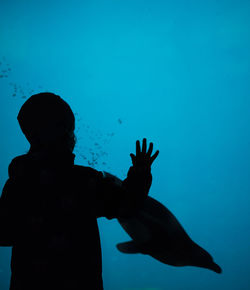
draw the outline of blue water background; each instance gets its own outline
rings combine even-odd
[[[109,221],[103,218],[99,220],[103,254],[103,276],[105,290],[151,289],[172,290],[246,290],[250,289],[250,158],[249,150],[250,140],[250,1],[228,0],[192,1],[129,0],[55,1],[1,0],[0,6],[0,130],[2,134],[0,148],[1,155],[0,180],[1,190],[7,178],[7,169],[10,162],[16,155],[24,154],[29,147],[18,126],[16,116],[25,99],[34,93],[45,91],[57,93],[70,104],[76,116],[76,133],[78,140],[75,150],[76,163],[91,166],[99,170],[105,170],[124,179],[131,162],[129,154],[135,151],[135,141],[147,137],[161,152],[152,167],[153,180],[150,195],[165,204],[176,216],[194,241],[209,251],[223,270],[221,276],[208,270],[191,267],[179,268],[168,266],[143,255],[125,255],[117,251],[115,244],[130,239],[115,220]],[[10,248],[0,248],[0,290],[8,290],[10,275]]]

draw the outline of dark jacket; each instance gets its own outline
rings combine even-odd
[[[74,165],[74,154],[54,155],[37,155],[30,153],[14,158],[9,166],[9,178],[4,187],[0,201],[0,246],[12,246],[11,268],[12,272],[10,290],[53,290],[57,289],[64,290],[78,290],[82,289],[97,290],[103,289],[102,276],[101,250],[99,232],[97,222],[98,217],[112,218],[129,216],[134,213],[142,204],[148,193],[152,179],[150,170],[145,171],[139,168],[131,167],[126,178],[120,187],[112,178],[104,178],[103,173],[88,167]]]

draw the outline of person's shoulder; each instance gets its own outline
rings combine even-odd
[[[23,155],[19,155],[13,158],[10,164],[13,163],[13,164],[19,162],[23,162],[27,160],[28,160],[29,157],[28,154],[21,154]]]
[[[8,167],[8,172],[10,177],[11,176],[16,175],[17,171],[19,171],[21,167],[22,168],[29,162],[29,158],[27,154],[22,154],[24,155],[20,155],[13,158],[10,163]]]

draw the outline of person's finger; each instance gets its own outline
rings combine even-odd
[[[135,155],[131,153],[130,156],[132,160],[133,166],[135,164],[135,160],[136,156]]]
[[[138,156],[140,153],[140,143],[138,139],[136,142],[136,155]]]
[[[143,138],[142,151],[143,154],[146,154],[146,146],[147,148],[146,142],[146,138]]]
[[[150,158],[150,164],[152,164],[158,155],[159,154],[159,150],[157,150],[154,155]]]
[[[151,141],[149,147],[147,154],[150,158],[151,155],[153,150],[153,144]]]

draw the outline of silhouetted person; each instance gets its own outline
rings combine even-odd
[[[151,157],[154,144],[150,143],[148,153],[146,149],[146,139],[143,139],[142,149],[138,140],[136,144],[136,155],[131,154],[133,166],[129,169],[127,177],[120,186],[111,178],[105,178],[103,173],[89,167],[74,165],[75,156],[72,152],[75,144],[75,118],[68,104],[58,96],[51,93],[42,93],[32,96],[24,103],[18,115],[18,120],[21,128],[31,146],[28,153],[14,158],[9,166],[9,178],[4,187],[0,201],[0,246],[12,246],[10,290],[73,290],[88,289],[98,290],[103,289],[102,274],[101,251],[97,217],[105,217],[109,219],[120,217],[128,217],[140,208],[147,196],[152,180],[150,169],[152,163],[158,155],[158,151]]]

